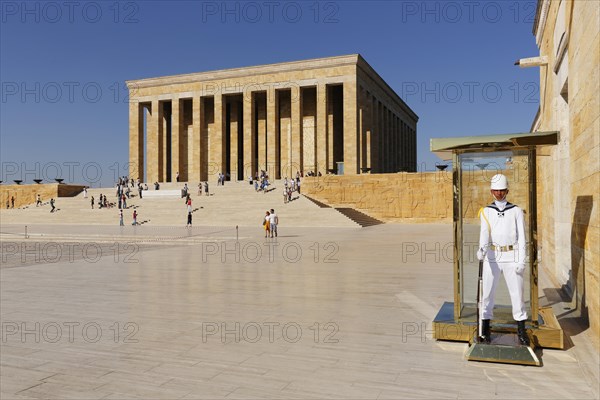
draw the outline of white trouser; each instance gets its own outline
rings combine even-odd
[[[486,256],[483,262],[483,272],[482,276],[483,280],[483,304],[481,312],[482,314],[482,319],[493,319],[493,312],[495,301],[495,292],[497,288],[497,284],[501,273],[504,275],[511,299],[512,307],[512,312],[514,320],[519,321],[526,320],[527,318],[523,296],[523,273],[519,274],[516,272],[517,264],[513,262],[499,262],[495,260],[488,260]]]

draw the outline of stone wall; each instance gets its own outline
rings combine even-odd
[[[349,207],[354,208],[382,221],[404,223],[452,222],[452,172],[423,172],[413,173],[350,175],[329,175],[321,177],[304,178],[302,192],[315,199],[335,207]],[[463,211],[464,218],[473,220],[477,218],[477,212],[483,206],[491,202],[490,179],[497,171],[479,171],[465,174],[464,193],[465,199]],[[519,205],[527,212],[526,196],[527,192],[526,178],[519,178],[511,171],[505,171],[510,183],[509,201]]]
[[[0,185],[0,208],[6,209],[7,199],[10,203],[10,198],[14,197],[15,201],[15,208],[19,208],[25,206],[35,204],[37,195],[40,194],[42,202],[48,202],[51,198],[70,197],[80,194],[85,186],[80,185],[60,184],[40,184],[18,185]]]
[[[599,286],[600,250],[600,216],[598,199],[600,191],[600,128],[599,124],[600,108],[599,80],[600,50],[600,8],[596,2],[582,1],[540,1],[538,5],[538,17],[534,29],[541,56],[547,56],[548,64],[540,68],[540,111],[532,127],[533,131],[560,130],[560,144],[546,151],[538,160],[540,174],[538,187],[541,255],[543,268],[549,270],[557,286],[562,286],[572,298],[572,310],[568,318],[579,323],[576,331],[589,329],[597,345],[600,332]]]

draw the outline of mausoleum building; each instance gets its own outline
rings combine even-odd
[[[343,56],[127,81],[130,96],[129,123],[130,176],[152,182],[174,182],[178,172],[181,181],[203,181],[222,172],[233,180],[242,180],[264,169],[273,178],[293,177],[298,173],[340,173],[352,175],[371,172],[384,173],[403,171],[416,171],[416,136],[418,116],[411,109],[359,54]]]

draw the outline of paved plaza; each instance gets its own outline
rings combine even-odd
[[[23,225],[2,225],[1,311],[2,317],[1,369],[1,399],[57,398],[90,399],[175,399],[256,398],[290,399],[509,398],[598,398],[598,353],[585,334],[573,327],[568,350],[543,350],[543,368],[469,362],[463,359],[467,344],[431,340],[431,322],[443,302],[452,299],[452,261],[443,249],[451,240],[451,225],[385,225],[364,228],[282,228],[277,239],[264,239],[260,228],[200,227],[193,228],[44,225],[30,227],[28,240],[23,237]],[[562,314],[564,305],[541,290],[541,304],[552,304],[558,316]],[[422,251],[426,247],[440,252]]]

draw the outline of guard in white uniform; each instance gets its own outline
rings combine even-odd
[[[524,345],[529,345],[529,341],[524,324],[527,318],[523,296],[523,276],[525,268],[526,252],[526,242],[523,210],[517,206],[506,201],[506,197],[508,193],[508,183],[505,175],[498,174],[491,178],[491,191],[494,201],[483,209],[480,214],[481,224],[479,247],[477,254],[479,260],[483,260],[483,296],[481,313],[482,329],[481,341],[489,343],[490,339],[490,321],[493,317],[493,313],[495,293],[500,274],[503,274],[510,294],[513,318],[517,321],[519,342]]]

